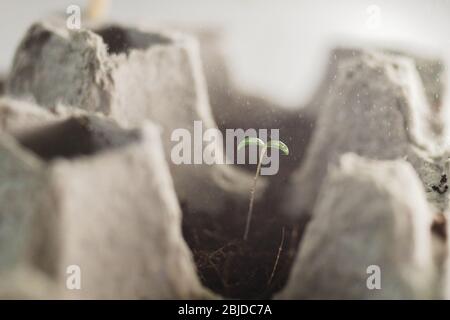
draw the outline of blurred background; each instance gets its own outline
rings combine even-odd
[[[232,77],[238,87],[288,107],[303,104],[309,99],[321,80],[326,69],[330,50],[338,46],[377,46],[403,50],[426,56],[440,58],[450,64],[450,0],[318,0],[312,1],[298,0],[113,0],[109,9],[109,19],[142,25],[186,25],[198,28],[208,27],[223,30],[224,40],[223,46]],[[0,0],[0,73],[5,74],[9,69],[16,46],[32,22],[58,12],[65,12],[68,5],[75,4],[85,7],[87,1],[43,0],[38,1],[20,0]]]

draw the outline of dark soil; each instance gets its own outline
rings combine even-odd
[[[213,216],[203,213],[193,213],[184,208],[183,217],[183,230],[184,236],[193,253],[199,276],[204,285],[213,291],[227,298],[252,299],[267,299],[284,287],[290,272],[291,266],[294,260],[305,223],[288,221],[275,213],[265,203],[255,205],[248,240],[243,242],[243,236],[247,211],[235,208],[229,208],[226,213],[218,216]]]
[[[183,234],[193,253],[199,276],[204,285],[213,291],[227,298],[250,299],[268,299],[283,288],[288,278],[307,220],[299,221],[291,221],[285,217],[279,207],[281,203],[280,196],[288,186],[288,178],[300,165],[314,128],[314,117],[305,112],[285,110],[258,98],[233,94],[230,94],[228,90],[221,92],[222,86],[211,87],[216,91],[210,92],[214,115],[219,127],[225,135],[225,129],[265,129],[276,128],[280,129],[280,139],[289,145],[290,156],[281,156],[278,174],[269,177],[269,187],[262,201],[255,203],[248,240],[243,241],[248,205],[238,207],[230,203],[225,211],[217,216],[202,212],[192,212],[182,204],[183,214]],[[235,165],[254,176],[256,165]],[[210,78],[208,83],[215,83]],[[244,114],[247,116],[235,116]]]

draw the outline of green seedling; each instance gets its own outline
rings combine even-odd
[[[289,150],[286,144],[281,141],[277,140],[271,140],[266,145],[261,139],[253,137],[245,137],[239,144],[237,150],[240,150],[245,147],[251,145],[257,146],[261,148],[257,165],[256,173],[254,177],[253,183],[250,195],[249,206],[244,234],[243,238],[245,242],[248,238],[248,236],[253,209],[254,203],[254,195],[255,193],[257,180],[260,174],[263,159],[267,152],[268,148],[275,148],[281,151],[284,155],[289,155]]]

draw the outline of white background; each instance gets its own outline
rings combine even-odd
[[[225,47],[235,80],[243,88],[266,96],[287,106],[305,103],[317,84],[326,66],[329,49],[337,45],[343,46],[375,43],[387,47],[406,49],[422,54],[440,57],[450,63],[450,0],[338,0],[204,0],[113,0],[110,15],[111,19],[131,23],[147,24],[172,23],[185,23],[197,26],[219,26],[225,30]],[[29,25],[35,20],[42,18],[53,12],[64,12],[69,3],[84,6],[86,1],[40,0],[0,0],[0,71],[6,72],[11,63],[15,48]],[[376,29],[368,25],[369,14],[366,9],[371,5],[376,5],[381,9],[380,24]]]

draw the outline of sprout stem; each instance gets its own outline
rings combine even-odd
[[[267,151],[267,146],[262,147],[262,148],[258,162],[256,173],[254,177],[252,189],[251,190],[249,207],[247,215],[247,219],[245,229],[244,235],[243,237],[244,241],[247,241],[253,209],[254,203],[254,195],[255,193],[257,180],[260,174],[262,164],[262,160],[265,155]]]

